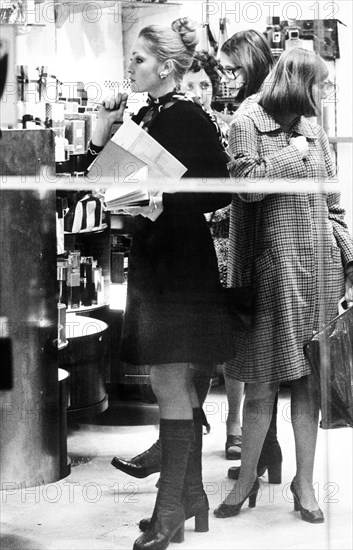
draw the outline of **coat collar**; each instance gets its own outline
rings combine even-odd
[[[255,125],[260,132],[271,132],[280,129],[280,126],[271,115],[270,115],[258,104],[252,102],[246,110],[242,111],[242,113],[252,119]],[[313,139],[317,139],[318,137],[313,126],[308,118],[302,116],[298,121],[293,128],[293,132],[294,132],[307,138]]]

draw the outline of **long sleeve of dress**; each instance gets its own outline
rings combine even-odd
[[[225,180],[229,178],[227,167],[228,158],[221,144],[215,127],[201,107],[191,102],[181,101],[169,109],[163,110],[150,129],[149,133],[187,168],[184,178],[197,178],[200,182],[200,192],[185,192],[163,193],[163,207],[165,212],[210,212],[226,206],[231,200],[231,193],[204,192],[203,183],[207,188],[207,182],[211,179]]]
[[[249,117],[240,115],[233,123],[230,130],[230,149],[235,161],[231,162],[231,172],[234,177],[263,178],[281,178],[285,177],[298,178],[305,177],[305,165],[296,147],[292,145],[279,149],[275,152],[264,155],[261,158],[258,153],[258,138],[259,132],[254,123]]]
[[[338,246],[341,250],[343,261],[345,266],[349,263],[353,261],[353,239],[349,232],[347,225],[344,220],[345,214],[345,210],[340,205],[340,195],[337,193],[330,193],[327,198],[328,209],[329,213],[329,219],[332,224],[334,236]]]
[[[254,179],[269,178],[277,179],[278,178],[304,178],[306,175],[305,165],[296,147],[292,145],[276,149],[276,151],[260,156],[258,150],[258,143],[259,131],[251,118],[243,114],[239,114],[234,121],[231,126],[229,134],[229,149],[234,159],[228,165],[229,172],[233,178],[250,178]],[[248,202],[253,202],[261,200],[267,195],[252,192],[251,194],[241,194],[242,199]]]
[[[327,197],[328,217],[332,224],[334,236],[342,254],[343,260],[345,267],[348,263],[353,261],[353,239],[349,232],[348,227],[345,221],[345,210],[340,203],[340,193],[329,193]],[[324,157],[326,171],[329,178],[334,177],[336,172],[335,167],[332,161],[328,139],[326,134],[321,127],[319,130],[319,139],[322,149]]]

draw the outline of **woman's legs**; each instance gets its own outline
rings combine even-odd
[[[190,367],[189,374],[179,372],[183,378],[183,386],[187,388],[189,396],[189,403],[192,407],[193,427],[193,435],[187,459],[184,476],[178,476],[184,483],[181,495],[181,499],[184,512],[186,518],[195,517],[195,531],[203,532],[208,531],[208,514],[209,508],[207,496],[203,489],[202,472],[202,445],[203,417],[202,410],[199,403],[199,393],[195,391],[193,383],[193,374],[196,370]],[[152,370],[152,381],[160,385],[156,391],[157,399],[159,395],[163,402],[164,397],[165,397],[170,404],[175,395],[181,395],[177,387],[179,383],[179,376],[173,379],[173,374],[169,372],[168,385],[168,392],[172,392],[173,396],[164,396],[164,383],[161,379],[161,373]],[[163,414],[168,414],[169,418],[175,414],[180,414],[180,396],[174,411],[166,407],[161,414],[161,427],[162,429]],[[140,524],[140,529],[145,532],[150,529],[151,521],[149,518],[141,520]],[[161,428],[160,433],[161,443],[160,445],[162,458],[161,479],[164,474],[163,469],[164,451]],[[183,412],[187,407],[187,399],[184,395],[183,403],[184,401]],[[206,379],[209,380],[209,374],[205,372]],[[173,465],[169,465],[169,470],[173,469]],[[206,393],[206,388],[208,385],[203,384]],[[179,369],[179,364],[173,367]],[[165,419],[164,424],[169,421]],[[173,380],[173,384],[169,383]]]
[[[187,362],[182,364],[171,364],[151,366],[150,373],[150,379],[153,392],[156,396],[160,412],[160,418],[169,419],[177,419],[192,420],[193,416],[193,406],[192,399],[195,399],[195,391],[192,387],[190,373],[190,368]]]
[[[160,471],[161,453],[161,448],[159,439],[150,447],[150,448],[129,460],[117,456],[112,459],[111,463],[113,466],[127,474],[137,478],[143,478]],[[203,404],[209,390],[211,378],[214,368],[213,364],[196,364],[198,365],[189,364],[192,381],[188,381],[189,390],[192,407],[197,408]],[[194,395],[196,390],[197,397]],[[178,364],[174,367],[178,368]]]
[[[230,445],[231,439],[229,436],[242,436],[241,419],[241,408],[244,392],[244,383],[237,380],[227,375],[226,369],[224,367],[224,376],[227,400],[228,404],[228,412],[226,422],[226,433],[227,437],[226,450],[226,458],[233,458],[233,454],[235,459],[240,458],[241,450],[241,441],[239,445]]]
[[[201,408],[208,394],[210,388],[212,377],[214,371],[215,365],[211,363],[204,363],[200,364],[191,364],[189,365],[191,372],[192,384],[195,389]]]
[[[183,539],[183,527],[185,519],[185,515],[182,498],[185,477],[191,446],[194,440],[194,429],[193,412],[190,385],[190,370],[188,364],[165,364],[151,367],[150,374],[152,388],[157,398],[160,414],[161,469],[158,492],[152,517],[148,530],[135,541],[134,550],[155,550],[167,547],[171,539],[176,535],[180,543]]]
[[[300,498],[300,502],[303,508],[310,510],[315,510],[319,508],[315,498],[313,487],[313,476],[315,453],[318,429],[319,409],[319,389],[313,375],[310,375],[291,382],[291,413],[295,442],[297,471],[294,479]]]
[[[241,406],[244,394],[244,383],[230,377],[224,372],[224,376],[226,393],[228,404],[228,412],[226,422],[226,431],[227,435],[241,435]]]
[[[257,477],[257,467],[259,458],[262,448],[270,423],[273,411],[274,402],[279,383],[253,383],[246,385],[243,409],[242,453],[242,463],[238,479],[232,490],[226,498],[224,502],[229,505],[238,504],[249,492]]]

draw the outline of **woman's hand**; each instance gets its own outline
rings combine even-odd
[[[349,307],[353,305],[353,264],[351,264],[347,267],[346,274],[346,282],[345,286],[346,290],[345,295],[345,299]]]
[[[98,112],[98,116],[94,132],[92,138],[92,143],[98,147],[104,146],[109,139],[110,138],[111,128],[114,122],[123,121],[123,117],[128,97],[126,93],[123,94],[119,93],[115,96],[104,99]]]
[[[300,155],[301,155],[302,159],[304,159],[308,156],[309,150],[308,142],[304,136],[295,136],[297,137],[292,137],[290,140],[290,145],[294,145],[298,150]]]
[[[120,121],[122,122],[125,109],[128,97],[128,94],[124,93],[124,94],[119,93],[115,96],[110,97],[104,99],[98,113],[98,120],[101,120],[107,122],[111,125],[115,122]]]
[[[142,207],[129,207],[124,209],[124,213],[133,216],[141,215],[148,218],[152,221],[155,221],[163,211],[163,203],[162,192],[153,190],[154,191],[150,191],[150,198],[149,205]]]

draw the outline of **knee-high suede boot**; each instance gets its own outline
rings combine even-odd
[[[161,447],[160,442],[158,439],[150,448],[129,460],[126,460],[118,456],[113,458],[111,462],[112,465],[123,472],[136,478],[145,478],[152,474],[160,471],[161,459]],[[210,386],[211,369],[208,365],[203,373],[200,369],[193,369],[192,374],[192,380],[201,406],[201,408],[205,400]],[[206,419],[206,427],[209,432],[209,426]],[[203,420],[205,423],[205,417],[203,413]]]
[[[184,485],[182,495],[182,501],[186,520],[195,516],[195,532],[208,532],[208,518],[209,506],[207,496],[203,488],[202,473],[202,436],[203,416],[201,408],[193,408],[194,428],[194,439],[191,445],[186,469]],[[152,518],[144,518],[139,523],[139,528],[144,532],[148,531]]]
[[[174,420],[160,419],[160,437],[162,453],[161,472],[157,497],[153,514],[148,530],[139,537],[135,542],[133,550],[165,550],[168,546],[170,541],[180,542],[184,541],[184,526],[185,516],[182,501],[182,494],[185,476],[191,444],[194,438],[193,420]]]
[[[185,516],[186,520],[195,516],[195,532],[204,532],[208,531],[208,514],[209,508],[208,499],[203,487],[202,472],[202,458],[203,416],[201,407],[193,409],[194,427],[194,440],[191,446],[186,470],[183,494],[183,501]]]

